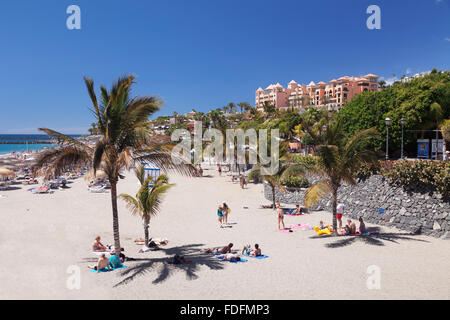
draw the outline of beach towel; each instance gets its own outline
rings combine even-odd
[[[228,261],[226,260],[227,262],[236,263],[243,262],[247,262],[247,260],[243,258],[240,258],[240,261]],[[223,258],[224,257],[217,257],[218,260],[223,261],[224,261]]]
[[[108,272],[120,269],[127,268],[127,266],[125,265],[120,266],[122,267],[108,269],[106,268],[100,270],[100,273],[104,272]],[[92,269],[89,271],[97,273],[97,270]]]
[[[300,229],[304,231],[308,230],[312,230],[313,228],[308,224],[292,224],[287,227],[289,228],[302,228]]]
[[[256,257],[248,255],[249,254],[244,254],[244,256],[256,259],[262,259],[269,258],[269,256],[265,255],[256,256]]]

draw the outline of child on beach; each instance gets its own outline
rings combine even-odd
[[[219,206],[217,211],[218,219],[220,226],[221,227],[223,227],[223,221],[224,211],[222,206]]]

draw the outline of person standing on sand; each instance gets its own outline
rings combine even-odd
[[[244,189],[245,181],[245,177],[241,174],[239,179],[240,183],[241,189]]]
[[[344,212],[345,206],[339,201],[337,201],[337,212],[336,217],[339,224],[339,229],[343,228],[342,227],[342,217]]]
[[[229,214],[231,210],[228,205],[224,202],[222,207],[223,209],[223,220],[225,224],[228,224],[227,220],[228,216],[228,214]]]
[[[224,211],[222,206],[219,206],[217,212],[218,218],[219,224],[220,222],[220,227],[223,227],[223,221]]]
[[[285,229],[284,218],[284,212],[279,203],[276,204],[278,219],[278,229],[280,229],[281,231],[280,224],[281,223],[283,225],[283,229]]]
[[[218,165],[218,168],[219,176],[221,176],[222,170],[221,165]]]

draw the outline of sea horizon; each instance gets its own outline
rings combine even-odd
[[[37,151],[42,150],[45,148],[51,148],[56,146],[50,143],[52,138],[45,134],[0,134],[0,155],[6,155],[10,154],[14,152],[22,152]],[[77,138],[83,135],[69,135],[70,137]],[[48,143],[33,143],[36,142],[45,142],[48,141]]]

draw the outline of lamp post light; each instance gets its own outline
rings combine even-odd
[[[385,120],[386,126],[386,161],[388,161],[389,160],[388,149],[389,131],[389,127],[391,123],[391,119],[390,118],[386,118]]]
[[[401,150],[401,159],[403,159],[404,155],[404,126],[405,120],[402,116],[401,120],[402,130]]]

